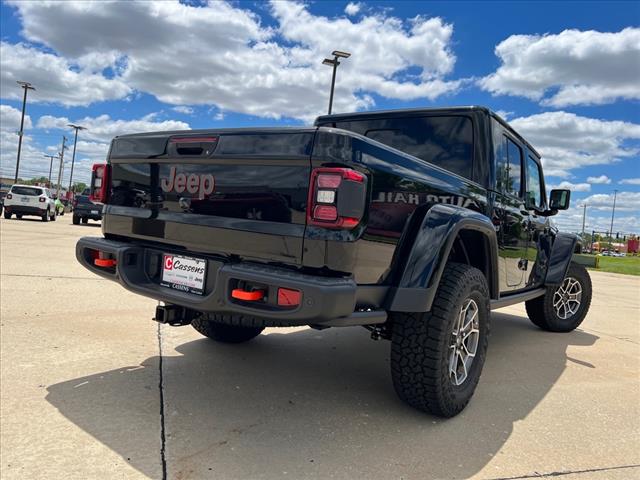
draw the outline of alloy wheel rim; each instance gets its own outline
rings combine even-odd
[[[463,384],[467,379],[478,348],[480,332],[479,331],[479,309],[477,303],[472,299],[467,299],[463,304],[459,312],[452,331],[449,348],[450,352],[449,361],[449,374],[450,380],[454,385],[459,386]]]
[[[558,317],[564,320],[569,319],[577,313],[581,304],[582,294],[582,287],[578,280],[572,277],[567,277],[559,288],[555,291],[553,299],[553,306]]]

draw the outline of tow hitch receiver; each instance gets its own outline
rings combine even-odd
[[[152,319],[160,323],[167,324],[173,326],[182,326],[189,325],[195,317],[197,312],[177,305],[157,305],[156,310],[155,317]]]

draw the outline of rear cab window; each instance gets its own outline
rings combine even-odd
[[[432,116],[401,118],[380,118],[335,122],[335,127],[357,133],[421,159],[468,179],[472,179],[473,167],[473,126],[470,118],[462,115],[453,115],[449,116]]]
[[[18,195],[31,196],[41,196],[43,192],[42,188],[17,186],[13,186],[11,189],[11,193]]]
[[[530,204],[543,210],[545,206],[546,193],[544,190],[544,183],[541,169],[539,163],[530,154],[527,158],[527,194]]]

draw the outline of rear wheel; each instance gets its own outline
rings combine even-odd
[[[45,213],[41,218],[43,222],[48,222],[50,219],[50,212],[48,209]]]
[[[5,219],[9,219],[11,218],[12,214],[6,211],[4,213],[4,217]]]
[[[592,296],[592,286],[589,274],[583,266],[572,262],[562,285],[547,288],[545,295],[526,302],[526,311],[531,321],[536,325],[544,330],[556,332],[568,332],[573,330],[581,324],[588,312]]]
[[[450,263],[444,271],[430,312],[414,313],[395,313],[391,315],[392,326],[391,371],[395,390],[401,399],[415,408],[443,417],[451,417],[462,411],[471,399],[480,377],[487,351],[489,330],[489,292],[485,276],[477,269],[464,264]]]
[[[72,218],[72,222],[74,225],[78,225],[80,222],[80,217],[73,215]]]
[[[87,224],[89,219],[86,217],[82,217],[82,222],[83,224]]]
[[[226,315],[214,314],[210,316],[204,315],[193,320],[191,324],[196,331],[213,340],[224,343],[241,343],[252,339],[259,335],[264,329],[264,327],[254,327],[231,325],[214,321],[211,317],[215,318],[217,317],[232,321],[232,316]]]
[[[22,220],[22,214],[16,214],[16,218],[20,220],[21,218]]]

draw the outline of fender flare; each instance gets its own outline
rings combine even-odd
[[[397,287],[391,289],[387,303],[387,310],[409,312],[425,312],[430,310],[443,272],[454,242],[459,232],[463,230],[471,230],[480,232],[485,236],[488,253],[486,273],[492,300],[499,297],[498,276],[498,251],[496,231],[494,226],[486,215],[459,206],[440,204],[435,204],[428,210],[415,234],[415,239],[406,260],[399,270]]]
[[[556,286],[561,284],[565,277],[571,262],[576,243],[578,242],[578,237],[573,234],[558,232],[555,237],[551,250],[545,281],[545,286]]]

